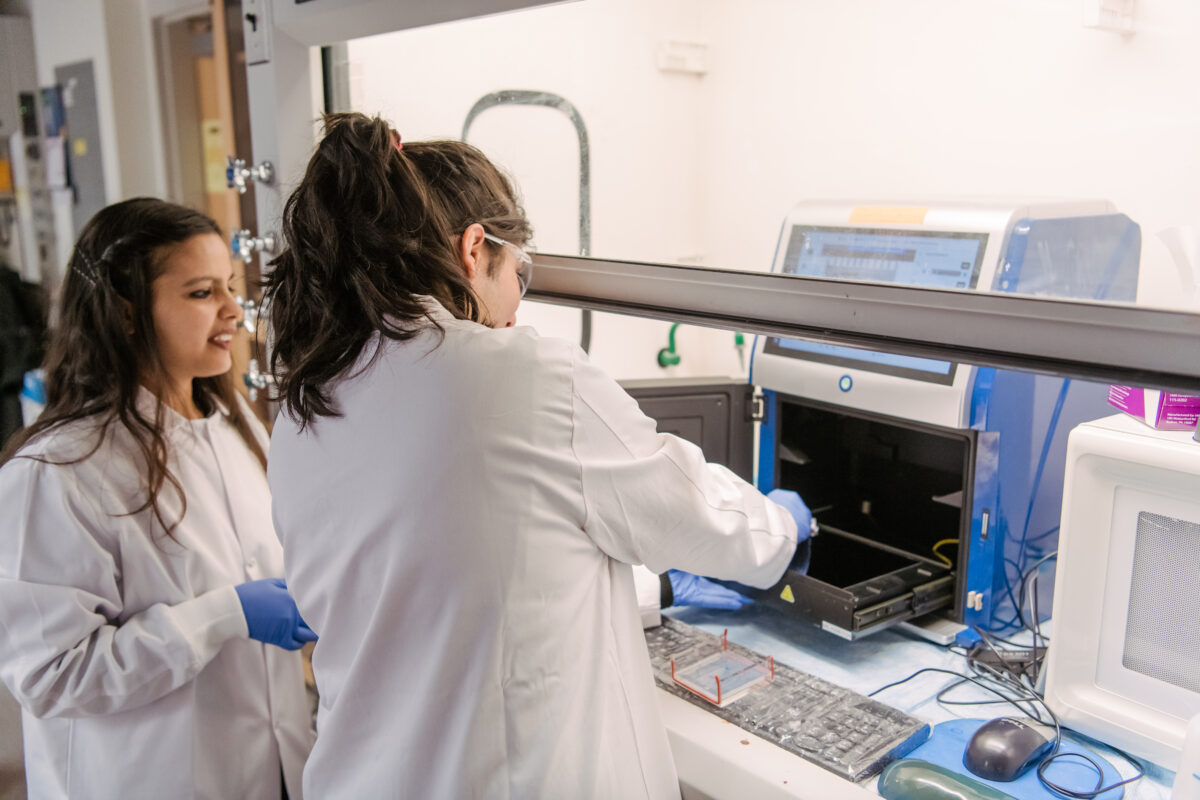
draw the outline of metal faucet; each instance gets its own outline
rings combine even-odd
[[[265,390],[275,385],[276,381],[273,375],[266,373],[260,371],[257,359],[250,359],[248,363],[248,371],[243,375],[244,382],[248,389],[249,398],[252,403],[258,400],[258,390]]]
[[[264,161],[257,165],[249,168],[246,167],[246,162],[233,156],[228,156],[226,171],[227,188],[236,190],[241,194],[245,193],[248,180],[253,180],[260,183],[269,184],[273,181],[274,173],[274,168],[270,161]]]
[[[239,258],[246,263],[250,263],[255,252],[275,253],[277,237],[272,233],[268,233],[261,237],[253,237],[248,229],[241,229],[233,234],[231,238],[231,248],[234,257]]]
[[[256,333],[257,322],[262,313],[262,307],[256,304],[253,299],[246,299],[239,295],[235,297],[235,302],[242,308],[243,314],[242,319],[238,322],[238,326],[244,329],[252,335]]]

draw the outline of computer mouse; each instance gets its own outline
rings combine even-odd
[[[1054,741],[1031,724],[1017,718],[998,718],[983,723],[971,738],[964,752],[963,763],[969,772],[987,780],[1006,782],[1015,780],[1040,761],[1050,751]]]

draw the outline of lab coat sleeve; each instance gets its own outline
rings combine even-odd
[[[232,584],[171,605],[161,603],[124,616],[117,538],[121,526],[134,526],[133,518],[98,513],[81,492],[71,468],[17,458],[0,470],[0,505],[6,516],[0,551],[0,677],[25,709],[38,718],[101,715],[135,708],[158,699],[194,678],[229,639],[248,635],[245,619]]]
[[[573,369],[574,412],[572,445],[580,466],[585,518],[584,529],[599,548],[612,557],[630,564],[642,564],[657,574],[675,568],[710,577],[734,580],[760,588],[770,587],[783,575],[796,546],[796,527],[791,515],[723,466],[707,463],[698,447],[673,435],[656,433],[656,426],[617,383],[593,365],[577,349]]]

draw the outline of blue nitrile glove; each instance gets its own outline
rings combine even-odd
[[[785,508],[792,516],[797,526],[797,542],[803,542],[811,535],[813,518],[809,509],[802,499],[796,492],[777,488],[767,494],[768,499]]]
[[[248,582],[235,586],[247,622],[250,638],[288,650],[297,650],[307,642],[316,641],[318,637],[308,626],[301,617],[294,601],[288,593],[284,578],[269,578]]]
[[[732,610],[739,609],[753,601],[737,592],[700,576],[678,570],[669,570],[668,575],[673,596],[672,605],[679,606],[685,605],[711,609]]]
[[[777,488],[767,494],[768,499],[783,507],[791,514],[797,525],[797,547],[791,563],[788,569],[803,574],[807,573],[811,555],[811,545],[810,538],[813,532],[813,518],[811,512],[800,496],[796,492]]]

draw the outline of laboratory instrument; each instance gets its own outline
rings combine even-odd
[[[1054,605],[1054,636],[1047,658],[1046,701],[1064,725],[1172,770],[1180,767],[1187,727],[1200,708],[1200,596],[1193,589],[1200,571],[1200,446],[1187,431],[1157,431],[1121,413],[1076,427],[1069,436]]]
[[[1191,718],[1187,731],[1181,759],[1176,772],[1176,779],[1173,786],[1172,800],[1200,800],[1200,712]]]
[[[811,507],[830,506],[817,517],[823,535],[815,538],[808,575],[789,573],[773,588],[749,595],[849,640],[941,609],[957,623],[994,628],[1021,627],[1030,615],[1013,593],[1026,565],[1055,548],[1066,434],[1077,422],[1107,415],[1106,386],[933,359],[896,355],[819,342],[762,335],[755,344],[750,382],[763,388],[764,415],[759,440],[758,486],[764,492],[776,486],[796,490]],[[1138,226],[1103,200],[1041,202],[955,201],[903,205],[813,201],[799,204],[785,221],[774,260],[774,272],[839,281],[851,293],[856,282],[901,284],[969,292],[987,291],[1063,298],[1131,301],[1135,297],[1141,236]],[[1049,580],[1045,579],[1040,611],[1049,613]],[[943,562],[934,551],[940,546],[957,550]]]

